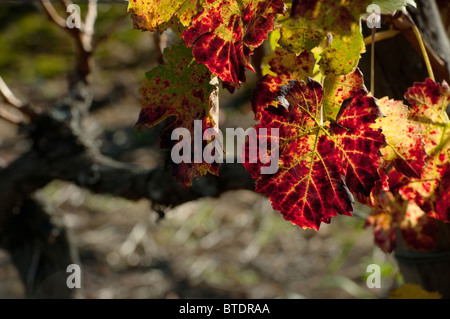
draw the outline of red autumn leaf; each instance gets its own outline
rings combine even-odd
[[[406,199],[414,200],[421,209],[431,216],[445,222],[450,222],[450,206],[447,201],[450,197],[450,182],[447,180],[450,175],[450,122],[446,112],[446,108],[450,102],[450,87],[444,82],[441,86],[428,78],[425,82],[419,83],[415,83],[413,87],[409,88],[405,96],[410,105],[410,118],[418,123],[423,133],[423,140],[427,154],[425,161],[425,165],[420,178],[404,179],[399,189],[400,194]]]
[[[374,230],[374,241],[377,246],[384,252],[389,253],[393,251],[397,246],[396,241],[397,237],[396,232],[398,226],[398,222],[396,220],[398,214],[394,214],[381,211],[377,211],[376,213],[372,213],[366,220],[366,226],[373,226]]]
[[[385,167],[381,167],[379,171],[381,178],[380,180],[376,182],[369,197],[361,195],[356,196],[359,202],[372,208],[371,214],[367,217],[365,227],[373,226],[374,232],[374,242],[381,250],[387,253],[391,253],[397,246],[397,230],[400,222],[404,215],[401,205],[397,204],[398,197],[389,191],[388,178],[385,172]]]
[[[420,158],[424,155],[424,165],[420,172],[419,176],[413,176],[419,172],[420,165],[404,162],[400,164],[394,161],[394,167],[388,171],[389,187],[382,190],[374,188],[370,198],[366,203],[374,208],[375,212],[371,219],[372,223],[375,227],[376,240],[382,238],[380,234],[378,217],[385,213],[397,216],[389,231],[393,232],[399,229],[405,244],[416,249],[433,249],[437,242],[436,233],[437,227],[436,218],[447,223],[450,217],[450,122],[446,113],[447,106],[450,101],[450,90],[445,81],[441,86],[428,78],[424,83],[416,83],[406,92],[405,97],[410,105],[408,110],[401,102],[384,99],[379,101],[382,110],[387,113],[387,117],[379,120],[375,127],[381,126],[389,144],[397,150],[389,155],[389,147],[382,150],[385,159],[389,160],[393,156],[401,154],[415,158],[407,153],[418,152]],[[381,248],[386,247],[388,241],[377,241]],[[408,175],[407,170],[414,174]],[[393,115],[392,120],[387,119]]]
[[[317,230],[322,222],[329,223],[331,218],[338,214],[351,215],[353,198],[352,193],[369,195],[376,181],[380,179],[378,168],[381,163],[380,148],[385,146],[385,140],[380,130],[369,127],[382,115],[373,97],[369,97],[367,90],[363,88],[355,91],[353,97],[343,103],[335,121],[322,123],[323,90],[321,84],[311,79],[306,82],[291,81],[289,85],[280,88],[278,100],[281,104],[277,107],[270,106],[261,111],[260,123],[255,128],[257,133],[262,129],[279,129],[278,149],[272,148],[279,152],[279,170],[274,174],[261,174],[262,163],[261,156],[256,159],[251,157],[253,143],[249,139],[245,149],[248,158],[244,165],[256,180],[256,191],[269,196],[273,207],[281,212],[285,219],[304,228],[313,228]],[[264,140],[265,136],[260,134],[257,139]]]
[[[284,9],[284,4],[282,0],[270,0],[266,1],[260,0],[208,0],[203,3],[203,10],[195,16],[190,27],[183,34],[183,38],[188,46],[193,46],[193,54],[198,62],[206,65],[213,74],[217,75],[220,79],[237,87],[246,80],[245,69],[253,70],[250,61],[250,56],[254,48],[260,46],[267,37],[268,32],[275,26],[273,21],[277,14],[282,13]]]
[[[437,243],[437,228],[436,219],[429,216],[412,200],[402,200],[400,194],[378,189],[375,193],[377,193],[376,200],[376,204],[371,214],[367,219],[366,226],[374,226],[374,242],[385,252],[391,253],[397,246],[397,237],[398,229],[402,241],[408,246],[417,250],[429,250],[434,248]]]
[[[403,241],[409,246],[418,250],[424,250],[426,251],[435,248],[437,242],[438,226],[435,219],[426,214],[414,201],[408,201],[404,217],[399,226]]]
[[[211,111],[210,99],[215,87],[210,84],[211,74],[206,67],[193,61],[191,49],[186,47],[184,42],[166,49],[164,55],[167,65],[160,65],[146,74],[147,79],[139,90],[142,96],[140,115],[136,125],[146,125],[151,127],[169,118],[175,119],[161,134],[161,147],[171,149],[177,141],[171,139],[172,130],[176,128],[184,128],[188,130],[193,141],[195,133],[194,120],[201,120],[201,135],[207,128],[213,128],[215,124]],[[193,160],[188,162],[182,162],[173,166],[173,176],[185,187],[190,187],[194,178],[210,173],[218,175],[218,163],[197,162]],[[202,150],[193,149],[194,153]],[[202,141],[204,147],[207,141]]]
[[[390,100],[385,97],[377,101],[381,110],[386,116],[378,120],[374,128],[381,128],[388,142],[388,146],[382,150],[384,160],[388,163],[392,163],[398,171],[404,174],[408,177],[413,177],[420,178],[425,162],[426,153],[423,141],[423,134],[419,123],[410,119],[410,112],[407,107],[400,101]]]

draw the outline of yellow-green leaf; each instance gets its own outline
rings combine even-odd
[[[321,72],[326,75],[328,74],[341,75],[348,74],[354,71],[358,64],[361,53],[365,52],[365,47],[362,34],[361,35],[360,25],[355,23],[351,27],[351,33],[348,35],[337,34],[333,33],[331,34],[333,38],[328,46],[323,50],[319,64],[321,68]]]
[[[128,12],[131,12],[131,16],[133,21],[133,25],[135,29],[147,30],[152,32],[157,30],[166,28],[164,25],[169,22],[175,15],[184,26],[189,26],[192,20],[193,16],[195,16],[201,8],[201,4],[204,0],[129,0],[128,8]]]

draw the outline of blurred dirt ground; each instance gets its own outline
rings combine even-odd
[[[283,220],[280,214],[273,211],[267,199],[252,192],[242,191],[229,192],[217,199],[205,199],[185,204],[169,211],[164,219],[158,220],[157,214],[151,211],[147,201],[131,202],[116,198],[94,195],[69,184],[54,182],[40,193],[62,214],[79,251],[82,271],[82,288],[86,298],[384,298],[397,281],[395,265],[390,258],[374,248],[372,230],[362,228],[363,221],[355,217],[336,217],[330,225],[323,225],[319,232],[301,229]],[[23,298],[23,288],[6,254],[2,252],[0,256],[0,298]],[[366,266],[373,263],[381,264],[383,271],[381,289],[369,289],[366,285]]]
[[[330,225],[322,225],[319,232],[304,230],[285,221],[278,212],[273,211],[267,198],[249,191],[228,192],[219,198],[207,198],[185,204],[167,211],[165,218],[160,220],[147,201],[132,202],[110,196],[96,195],[64,182],[54,181],[35,195],[62,215],[79,252],[82,272],[82,290],[86,298],[384,298],[401,280],[392,256],[386,255],[374,246],[372,229],[364,229],[364,218],[341,216],[333,218]],[[91,118],[86,121],[85,127],[99,143],[104,153],[117,159],[145,166],[151,166],[158,161],[159,151],[152,145],[156,142],[147,130],[133,127],[139,113],[139,97],[137,90],[147,71],[156,65],[155,48],[150,34],[133,30],[128,17],[96,53],[96,67],[93,74],[94,106]],[[0,74],[20,98],[24,98],[45,109],[66,92],[65,75],[73,63],[73,53],[68,46],[56,46],[54,41],[67,41],[62,32],[48,22],[42,12],[13,4],[9,6],[0,5]],[[255,79],[249,74],[248,88],[241,89],[232,96],[224,92],[221,101],[221,127],[246,127],[252,124],[251,108],[248,100]],[[27,142],[17,134],[17,128],[0,119],[0,166],[6,166],[28,147]],[[0,298],[25,298],[24,289],[6,251],[0,250]],[[97,29],[105,30],[127,10],[123,5],[110,6],[100,5]],[[381,289],[369,289],[366,284],[366,266],[373,263],[379,264],[382,270]],[[355,207],[356,213],[367,213],[363,207]]]

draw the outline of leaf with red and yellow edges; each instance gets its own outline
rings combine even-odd
[[[147,30],[152,32],[158,30],[162,31],[166,29],[166,25],[175,15],[184,26],[189,26],[193,18],[201,8],[202,0],[129,0],[128,8],[128,12],[131,12],[131,16],[133,23],[133,27],[136,29]]]
[[[441,86],[428,78],[425,82],[419,83],[415,83],[413,87],[409,88],[405,96],[410,105],[410,119],[418,123],[423,133],[423,141],[428,155],[425,159],[425,166],[422,172],[420,179],[413,178],[404,182],[404,184],[399,189],[400,194],[405,198],[414,200],[422,210],[431,216],[445,222],[450,222],[450,209],[448,205],[441,202],[450,197],[450,187],[449,182],[443,178],[450,175],[450,122],[445,111],[450,101],[450,87],[444,82]]]
[[[260,0],[206,0],[203,4],[203,10],[193,19],[192,24],[183,34],[183,38],[188,46],[193,46],[193,54],[198,62],[206,65],[212,73],[216,75],[222,80],[229,83],[238,88],[241,82],[246,82],[245,69],[254,70],[250,63],[250,56],[254,48],[260,46],[267,37],[269,31],[274,29],[274,18],[284,10],[284,4],[282,0],[270,0],[266,1]]]
[[[386,116],[378,120],[372,128],[381,128],[388,142],[388,146],[382,150],[384,160],[388,163],[392,163],[398,171],[409,177],[420,178],[425,162],[426,153],[423,141],[423,135],[419,123],[410,119],[408,107],[404,105],[402,101],[391,100],[385,97],[377,101],[381,109]]]
[[[279,210],[287,220],[304,228],[313,228],[317,230],[322,222],[329,223],[331,218],[338,214],[351,215],[353,198],[352,194],[361,193],[368,197],[376,181],[380,179],[378,171],[381,161],[379,149],[386,143],[381,131],[369,127],[382,115],[373,97],[369,97],[366,89],[357,90],[352,97],[344,102],[334,122],[322,122],[321,107],[322,109],[323,90],[321,84],[311,79],[306,82],[291,81],[288,86],[281,87],[278,99],[281,105],[277,107],[270,106],[261,111],[260,123],[255,127],[256,131],[278,129],[279,133],[278,148],[271,148],[271,152],[279,151],[279,170],[274,174],[261,174],[261,167],[268,165],[261,158],[261,153],[258,158],[251,157],[258,153],[251,150],[256,144],[249,141],[244,149],[248,158],[244,165],[253,178],[257,178],[255,190],[260,193],[268,195],[274,209]],[[256,139],[264,138],[263,134]]]
[[[264,69],[265,72],[270,72],[269,74],[265,74],[258,82],[252,97],[252,105],[255,116],[255,119],[259,119],[261,111],[270,105],[277,106],[276,99],[280,85],[281,86],[289,84],[289,80],[305,80],[312,75],[315,62],[314,55],[310,52],[304,51],[298,55],[289,52],[281,47],[277,47],[267,58],[267,64],[271,69]]]
[[[385,190],[381,190],[374,186],[372,197],[375,201],[371,203],[365,202],[374,209],[366,221],[366,226],[374,226],[374,241],[384,252],[391,253],[397,246],[397,233],[398,229],[405,245],[417,250],[430,250],[436,247],[437,241],[438,227],[435,219],[426,214],[413,200],[404,200],[398,193]]]
[[[406,244],[416,249],[432,249],[437,243],[437,229],[436,218],[447,223],[450,217],[450,132],[450,125],[445,110],[450,100],[450,90],[444,82],[441,86],[428,78],[424,83],[416,83],[406,92],[405,97],[410,104],[409,111],[401,102],[389,100],[385,98],[378,101],[387,117],[379,120],[375,128],[381,125],[389,143],[397,146],[398,153],[408,153],[408,151],[401,151],[402,147],[419,150],[419,145],[426,150],[425,164],[419,177],[405,177],[405,170],[414,170],[414,165],[396,165],[388,171],[389,183],[389,189],[373,192],[371,196],[372,201],[367,203],[375,209],[373,225],[377,225],[378,212],[396,214],[401,217],[392,225],[392,231],[399,228],[403,239]],[[407,132],[417,132],[420,128],[422,138],[408,136]],[[388,148],[384,150],[385,159],[392,159],[397,154],[390,154]],[[393,116],[392,121],[387,120],[391,115],[391,110]],[[386,247],[385,241],[380,247]],[[421,148],[419,154],[423,154]],[[375,236],[380,233],[376,231]]]
[[[449,119],[446,113],[446,109],[450,101],[450,89],[448,85],[445,81],[440,85],[430,79],[426,79],[426,81],[421,83],[416,83],[405,92],[405,97],[410,105],[410,118],[415,121],[419,122],[424,133],[424,140],[427,153],[431,155],[442,150],[442,148],[448,147],[446,136],[449,123]],[[443,161],[447,162],[448,158]]]
[[[142,96],[141,105],[141,110],[137,124],[151,127],[171,117],[176,118],[165,130],[161,136],[161,147],[170,149],[176,141],[171,141],[171,131],[175,128],[185,128],[190,132],[192,140],[194,136],[194,120],[202,120],[201,134],[207,129],[215,126],[214,120],[211,114],[210,97],[215,87],[210,84],[211,74],[205,66],[197,63],[192,56],[192,49],[186,47],[183,42],[168,48],[164,52],[164,57],[167,64],[158,66],[146,74],[147,79],[139,90]],[[210,164],[203,161],[199,163],[181,163],[176,166],[173,171],[175,178],[185,187],[192,185],[192,179],[209,173],[218,175],[218,164]]]

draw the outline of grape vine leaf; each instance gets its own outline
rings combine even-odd
[[[299,54],[305,50],[310,51],[314,48],[318,46],[326,36],[326,32],[320,29],[310,29],[303,19],[298,19],[290,18],[283,21],[280,31],[280,38],[278,42],[282,47],[291,52]]]
[[[351,34],[352,24],[359,24],[360,18],[370,9],[369,5],[374,4],[379,6],[381,13],[386,14],[391,14],[398,10],[404,10],[407,5],[416,6],[414,0],[376,0],[354,1],[317,0],[294,0],[292,4],[291,17],[305,19],[312,29],[322,29],[326,31],[333,31],[340,34]]]
[[[420,124],[410,119],[410,112],[406,106],[400,101],[391,100],[386,97],[378,100],[378,104],[383,112],[386,116],[377,120],[377,122],[373,127],[382,129],[389,145],[382,150],[383,157],[386,162],[392,163],[397,170],[408,177],[420,178],[425,162],[426,153],[423,141],[423,135]]]
[[[361,32],[359,24],[354,23],[350,25],[350,34],[341,34],[331,33],[332,38],[331,42],[321,53],[319,63],[322,73],[325,74],[343,75],[348,74],[354,71],[358,64],[361,54],[365,52],[364,38]]]
[[[172,141],[171,135],[173,128],[187,128],[194,139],[194,120],[202,120],[202,133],[207,129],[216,126],[211,112],[210,97],[214,90],[214,86],[210,84],[211,74],[206,66],[196,63],[192,56],[192,48],[187,48],[183,42],[167,48],[164,52],[164,57],[167,64],[157,66],[146,74],[147,79],[139,90],[142,96],[141,103],[141,110],[136,125],[146,125],[151,127],[169,118],[176,118],[161,134],[161,148],[171,148],[176,141]],[[218,163],[209,164],[203,161],[199,163],[190,163],[181,162],[173,167],[174,177],[185,187],[189,187],[192,183],[193,178],[199,177],[208,173],[218,175]]]
[[[417,250],[422,250],[426,251],[435,248],[438,240],[437,236],[438,232],[438,226],[435,219],[426,214],[414,201],[407,201],[407,205],[404,217],[399,224],[400,231],[403,241],[409,246]]]
[[[278,46],[270,55],[266,57],[266,64],[268,67],[263,68],[263,72],[267,73],[257,82],[257,86],[254,91],[252,97],[252,105],[255,116],[255,119],[259,119],[261,111],[270,105],[277,106],[276,99],[279,87],[283,85],[288,85],[289,80],[305,80],[312,75],[315,62],[314,55],[310,52],[304,51],[299,55],[289,52],[281,47]]]
[[[203,10],[193,18],[192,23],[183,33],[183,38],[188,46],[193,46],[193,54],[198,63],[205,64],[213,74],[217,75],[220,79],[236,87],[240,87],[240,82],[246,82],[245,69],[254,70],[250,63],[250,56],[255,48],[261,45],[270,31],[274,28],[274,18],[284,10],[284,4],[282,0],[219,0],[213,1],[209,0],[203,3]]]
[[[259,154],[250,150],[251,144],[249,140],[244,149],[249,158],[243,165],[256,181],[255,191],[269,196],[273,208],[281,212],[285,219],[304,228],[312,228],[318,230],[322,222],[329,223],[331,218],[338,214],[351,215],[353,198],[352,193],[369,195],[376,181],[380,179],[378,168],[381,164],[380,149],[387,143],[380,130],[369,127],[382,115],[373,97],[368,96],[366,88],[358,89],[352,97],[344,101],[335,121],[322,123],[321,109],[323,100],[323,90],[321,84],[309,78],[307,82],[290,81],[289,85],[280,87],[278,98],[281,104],[277,107],[270,106],[261,111],[260,123],[254,127],[258,133],[260,128],[272,129],[276,127],[279,131],[279,170],[274,174],[259,174],[263,161],[253,158],[248,154]]]
[[[374,228],[374,241],[377,246],[383,251],[387,253],[391,253],[397,247],[396,240],[397,237],[396,232],[399,223],[398,219],[400,214],[379,210],[372,212],[368,217],[366,221],[366,227],[371,226]]]
[[[360,2],[340,2],[325,0],[311,0],[306,1],[293,1],[290,18],[283,21],[279,43],[283,47],[292,52],[299,53],[304,50],[310,51],[314,48],[318,49],[318,61],[323,75],[343,75],[348,74],[354,71],[358,64],[361,54],[365,52],[365,47],[361,31],[360,20],[360,16],[365,8]],[[326,45],[323,43],[325,38],[327,39]]]
[[[128,8],[128,12],[131,12],[131,16],[134,28],[152,32],[158,30],[162,31],[166,29],[169,21],[175,17],[177,17],[183,26],[189,26],[193,18],[201,8],[202,0],[160,0],[156,1],[152,0],[129,0]]]
[[[438,239],[437,236],[438,227],[435,219],[426,214],[413,200],[404,201],[396,194],[389,192],[380,192],[377,197],[384,196],[383,200],[378,198],[377,206],[366,220],[366,226],[374,226],[374,241],[384,252],[391,253],[397,246],[397,231],[398,229],[402,240],[407,246],[417,250],[430,250],[435,248]]]
[[[399,188],[399,192],[407,199],[411,199],[415,201],[421,209],[431,216],[445,222],[450,222],[450,204],[448,204],[448,198],[450,198],[450,182],[447,180],[450,175],[450,122],[446,110],[447,107],[450,102],[450,89],[445,80],[441,85],[429,79],[424,82],[416,83],[405,92],[405,97],[409,103],[410,118],[418,123],[423,133],[423,140],[427,156],[425,159],[425,165],[420,178],[404,179],[403,185]]]
[[[291,17],[304,19],[310,25],[312,29],[322,29],[326,31],[335,31],[340,34],[351,33],[351,25],[359,22],[361,13],[365,12],[365,1],[345,1],[323,0],[294,0],[292,4]]]
[[[324,82],[324,98],[323,102],[324,108],[324,114],[330,119],[335,120],[343,101],[350,97],[358,90],[364,87],[364,81],[363,76],[359,68],[356,68],[355,71],[347,75],[341,75],[337,76],[331,74],[325,77]]]
[[[393,159],[394,167],[388,171],[389,186],[381,191],[374,186],[370,200],[365,203],[374,208],[374,213],[367,222],[375,227],[375,241],[384,251],[392,251],[395,246],[395,230],[399,229],[405,244],[416,249],[428,250],[434,248],[437,243],[437,219],[448,223],[450,216],[450,135],[449,131],[450,125],[445,109],[450,101],[450,89],[444,81],[441,85],[428,79],[421,83],[416,83],[406,92],[405,97],[409,105],[409,110],[399,101],[395,101],[384,98],[378,101],[381,108],[388,116],[378,120],[372,127],[381,127],[390,146],[382,150],[386,163]],[[395,164],[401,154],[406,158],[416,158],[413,154],[418,151],[420,159],[425,153],[423,169],[419,170],[422,165],[422,160],[412,163],[403,162]],[[395,147],[396,151],[392,152]]]
[[[161,0],[157,1],[147,0],[130,0],[128,6],[128,12],[131,12],[131,16],[134,28],[152,32],[157,30],[164,31],[167,27],[167,23],[176,16],[183,25],[188,26],[190,23],[193,17],[201,7],[199,0]]]
[[[366,12],[371,4],[379,5],[381,13],[392,13],[398,10],[402,10],[408,4],[414,5],[414,1],[408,0],[400,0],[388,1],[384,0],[374,1],[345,1],[323,0],[293,0],[290,19],[284,23],[281,29],[281,37],[279,43],[287,49],[298,53],[304,49],[310,50],[318,45],[326,34],[328,38],[328,43],[321,53],[318,61],[323,75],[344,75],[353,72],[358,64],[361,53],[365,53],[365,47],[361,30],[361,18]]]

